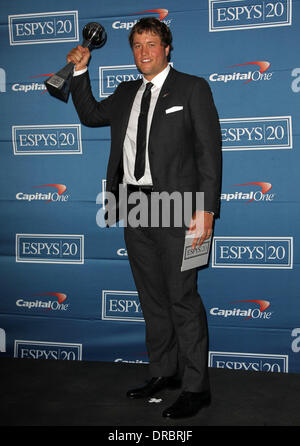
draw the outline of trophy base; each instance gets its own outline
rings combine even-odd
[[[70,82],[66,82],[68,81],[56,74],[46,80],[45,84],[49,93],[53,96],[65,102],[68,102],[69,95],[70,89]]]
[[[70,63],[60,71],[49,78],[44,82],[50,95],[51,95],[65,102],[69,102],[68,101],[70,90],[70,86],[72,79],[74,65]]]

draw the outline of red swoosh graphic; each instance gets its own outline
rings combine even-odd
[[[48,76],[46,77],[50,77],[54,75],[56,73],[49,73],[47,74],[43,74],[34,76],[30,76],[30,78],[43,77]],[[49,91],[46,89],[40,93],[41,95],[46,93],[47,92]]]
[[[53,75],[54,75],[54,73],[50,73],[48,74],[43,74],[34,76],[30,76],[30,78],[40,77],[49,76],[49,77]]]
[[[254,61],[256,62],[251,62],[239,64],[231,66],[232,67],[247,65],[258,65],[260,68],[260,73],[266,72],[269,67],[270,67],[270,63],[266,61]]]
[[[66,191],[67,187],[65,185],[61,184],[45,184],[47,185],[43,185],[35,186],[36,187],[56,187],[59,195],[61,195]]]
[[[270,66],[270,63],[267,61],[253,61],[255,62],[251,62],[239,64],[231,66],[232,67],[234,67],[246,65],[257,65],[260,67],[259,72],[261,73],[265,73],[263,72],[267,71]],[[252,81],[252,79],[250,79],[243,83],[245,84]]]
[[[38,295],[49,295],[54,296],[58,298],[58,302],[61,304],[63,302],[67,299],[67,295],[63,293],[42,293]]]
[[[159,20],[162,21],[168,14],[168,10],[166,9],[151,9],[153,10],[142,11],[135,14],[140,14],[152,12],[160,14],[159,15]]]
[[[261,187],[262,189],[262,193],[264,194],[268,192],[272,187],[271,183],[265,182],[254,182],[250,183],[245,183],[233,185],[235,186],[252,185],[256,185]],[[248,202],[252,202],[254,199],[253,197],[253,199],[248,201]]]
[[[30,78],[43,77],[48,76],[46,77],[50,77],[54,75],[56,73],[49,73],[47,74],[43,74],[34,76],[30,76]],[[40,95],[44,94],[49,91],[46,89],[40,93]]]
[[[238,303],[249,302],[253,303],[253,302],[258,304],[260,312],[262,312],[266,310],[270,305],[270,303],[269,301],[261,300],[243,300],[241,301],[235,301],[232,303]],[[249,316],[245,319],[249,319],[252,317],[250,316]]]
[[[46,184],[48,185],[43,185],[35,186],[35,188],[42,187],[53,187],[57,188],[58,195],[62,195],[67,189],[67,187],[65,185],[61,184]],[[53,200],[48,200],[46,203],[47,203]]]

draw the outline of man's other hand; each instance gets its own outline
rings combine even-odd
[[[194,249],[198,246],[202,245],[205,240],[209,239],[212,234],[214,215],[208,212],[197,210],[194,214],[192,218],[188,232],[188,234],[195,234],[194,239],[192,245],[192,249]]]

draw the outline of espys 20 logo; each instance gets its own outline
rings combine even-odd
[[[234,370],[244,370],[270,372],[288,372],[288,355],[273,354],[255,353],[222,352],[210,351],[209,354],[209,366],[219,368]]]
[[[135,291],[124,291],[102,290],[102,319],[104,320],[127,321],[144,322],[144,320],[137,292]]]
[[[117,86],[122,82],[137,80],[142,78],[142,74],[140,73],[135,65],[117,65],[115,66],[107,66],[99,67],[99,96],[102,98],[108,97],[109,95],[113,93]],[[172,61],[168,65],[173,66]]]
[[[228,118],[220,119],[222,139],[222,150],[225,151],[248,150],[263,150],[286,149],[293,149],[292,116],[274,116],[272,117],[235,118]]]
[[[29,263],[55,263],[84,264],[84,235],[75,235],[41,234],[16,234],[16,262]]]
[[[72,42],[79,40],[78,29],[78,11],[60,11],[58,12],[52,12],[27,14],[9,15],[8,17],[9,33],[10,45],[41,44],[49,43]]]
[[[288,26],[292,24],[292,0],[256,0],[254,3],[247,0],[209,0],[209,31],[214,32],[240,30],[258,28],[274,27],[283,26]]]
[[[293,269],[293,237],[255,237],[215,236],[213,240],[212,253],[212,268],[251,268],[274,269]]]
[[[82,344],[75,343],[57,342],[51,342],[28,340],[15,340],[14,347],[14,358],[23,358],[51,360],[82,360]]]
[[[60,154],[64,155],[77,154],[82,154],[81,128],[80,124],[57,124],[53,125],[20,125],[12,126],[12,138],[14,155],[56,155]]]

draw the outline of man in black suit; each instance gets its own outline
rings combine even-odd
[[[212,233],[214,216],[218,215],[221,172],[221,137],[218,117],[209,86],[204,79],[175,71],[168,63],[173,40],[171,32],[165,24],[154,18],[143,18],[132,29],[129,39],[137,68],[144,75],[141,80],[121,83],[112,95],[99,103],[92,95],[87,68],[90,54],[88,49],[79,46],[68,53],[68,61],[72,61],[76,66],[71,88],[73,101],[82,123],[89,126],[111,125],[111,149],[107,172],[107,192],[117,192],[119,183],[126,184],[129,193],[139,191],[150,197],[153,192],[178,192],[182,195],[187,192],[194,196],[198,192],[204,192],[204,210],[198,208],[194,199],[190,223],[175,227],[164,227],[160,221],[159,227],[127,225],[124,232],[128,255],[146,324],[146,342],[149,358],[150,381],[143,386],[126,392],[129,398],[147,398],[166,388],[177,388],[181,385],[183,389],[174,404],[163,412],[164,417],[177,418],[193,415],[210,402],[210,390],[207,361],[208,351],[208,336],[206,314],[201,298],[197,291],[197,270],[180,271],[186,228],[194,233],[193,246],[201,245]]]

